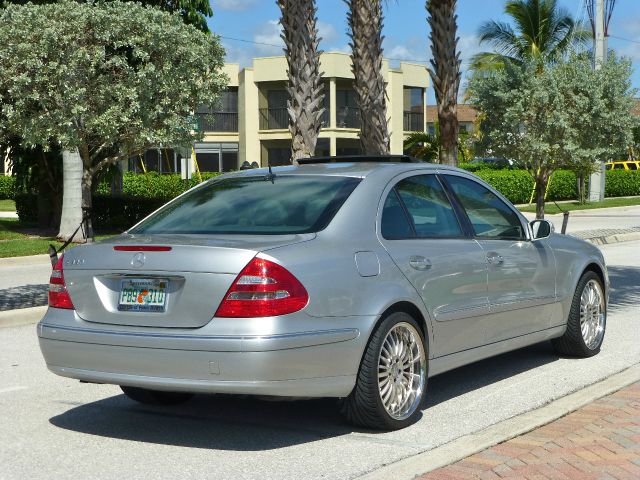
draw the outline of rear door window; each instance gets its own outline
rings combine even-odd
[[[315,232],[324,229],[359,183],[361,179],[340,176],[292,175],[277,175],[273,182],[264,176],[234,177],[217,180],[199,187],[170,203],[128,232],[134,234],[294,234]]]
[[[420,175],[403,179],[395,187],[397,194],[403,203],[412,222],[416,237],[421,238],[435,238],[458,237],[463,236],[460,225],[445,192],[435,175]]]
[[[503,201],[487,188],[475,181],[467,178],[450,175],[445,175],[446,180],[464,209],[472,225],[475,235],[482,238],[507,239],[525,239],[525,233],[521,222],[517,214]]]

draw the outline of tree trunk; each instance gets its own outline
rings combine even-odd
[[[381,0],[345,0],[349,7],[348,16],[350,43],[352,51],[352,68],[354,75],[354,87],[360,115],[360,141],[362,154],[383,155],[389,153],[390,134],[388,128],[387,117],[385,84],[382,72],[383,51],[382,46],[382,32],[383,20]]]
[[[93,176],[91,172],[85,168],[82,175],[82,211],[85,219],[84,226],[87,244],[94,241],[94,234],[92,224],[92,188]]]
[[[461,75],[460,70],[461,61],[457,49],[457,14],[455,16],[456,0],[427,0],[426,7],[428,14],[428,22],[431,28],[431,45],[432,57],[431,64],[433,68],[429,68],[436,97],[439,124],[440,128],[440,163],[457,166],[457,145],[459,129],[457,114],[457,99]]]
[[[297,164],[297,159],[313,156],[322,122],[324,93],[324,86],[320,71],[320,57],[318,31],[316,25],[316,6],[314,0],[277,0],[282,14],[280,22],[283,28],[283,37],[285,44],[285,51],[288,67],[288,83],[287,88],[289,95],[288,105],[289,123],[289,128],[292,138],[292,163]]]
[[[536,179],[535,191],[536,203],[536,219],[544,219],[545,202],[545,198],[546,190],[548,179],[546,175],[539,175]]]
[[[77,149],[73,150],[63,150],[63,201],[61,218],[58,238],[64,241],[68,240],[80,224],[82,220],[82,193],[83,171],[83,162]],[[86,241],[81,228],[72,239],[75,242],[81,242]]]

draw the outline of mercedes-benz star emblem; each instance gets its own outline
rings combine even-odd
[[[146,257],[144,253],[141,252],[137,252],[133,257],[131,261],[131,265],[136,268],[140,268],[145,265],[144,264],[146,260]]]

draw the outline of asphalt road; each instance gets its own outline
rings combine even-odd
[[[137,478],[173,479],[180,478],[251,479],[353,479],[384,464],[421,452],[544,404],[640,362],[640,241],[603,246],[613,284],[607,332],[602,352],[592,359],[563,359],[556,356],[548,343],[499,356],[431,379],[422,418],[416,425],[398,432],[384,433],[355,430],[342,421],[332,400],[278,402],[231,396],[199,396],[182,407],[154,408],[138,406],[121,395],[118,387],[83,384],[49,374],[39,353],[34,326],[0,328],[0,479]]]

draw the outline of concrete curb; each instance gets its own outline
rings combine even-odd
[[[46,306],[41,306],[37,307],[25,308],[4,311],[0,311],[0,328],[18,326],[36,323],[43,317],[48,307]]]
[[[640,232],[633,232],[629,233],[624,233],[607,236],[596,237],[584,239],[587,241],[596,245],[604,245],[629,241],[640,240]]]
[[[545,425],[594,401],[640,380],[640,364],[635,364],[627,369],[566,396],[561,397],[542,407],[519,415],[490,426],[484,429],[459,438],[436,448],[398,461],[361,476],[358,480],[387,480],[391,478],[395,480],[411,480],[421,475],[456,462],[474,454]]]

